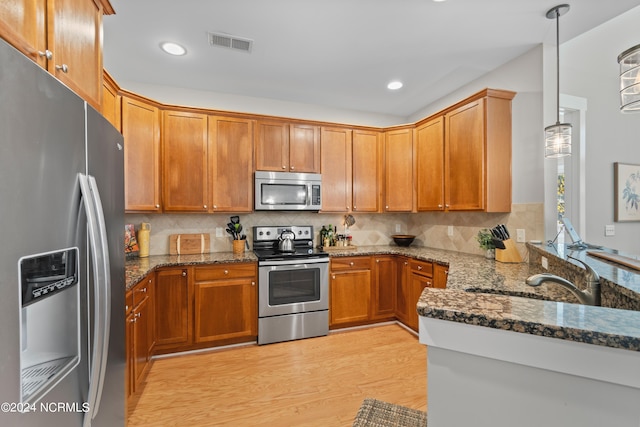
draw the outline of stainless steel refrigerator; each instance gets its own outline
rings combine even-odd
[[[122,136],[101,115],[69,89],[5,42],[0,42],[0,426],[24,426],[71,427],[80,426],[111,427],[124,425],[125,322],[124,317],[124,176]]]

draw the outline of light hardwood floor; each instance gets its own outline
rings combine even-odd
[[[386,325],[332,334],[328,336],[261,346],[256,345],[155,360],[147,378],[147,383],[134,410],[128,418],[128,427],[170,426],[189,427],[214,426],[350,426],[364,398],[370,397],[426,411],[426,347],[418,342],[418,338],[397,324]]]

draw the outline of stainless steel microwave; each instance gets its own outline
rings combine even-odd
[[[255,210],[297,210],[318,211],[322,208],[321,201],[321,174],[258,171],[255,173]]]

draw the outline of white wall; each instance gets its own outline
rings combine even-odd
[[[561,45],[561,91],[566,94],[586,98],[588,105],[586,117],[586,228],[583,240],[640,255],[640,222],[614,222],[613,162],[640,164],[640,113],[623,114],[619,110],[619,88],[617,56],[625,50],[640,43],[638,24],[640,20],[640,6],[576,38]],[[605,224],[615,224],[616,236],[604,237]]]

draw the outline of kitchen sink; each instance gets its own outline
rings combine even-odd
[[[529,292],[509,290],[502,289],[480,288],[468,288],[464,290],[467,292],[480,293],[510,296],[527,298],[534,299],[552,301],[556,300],[540,294]]]

